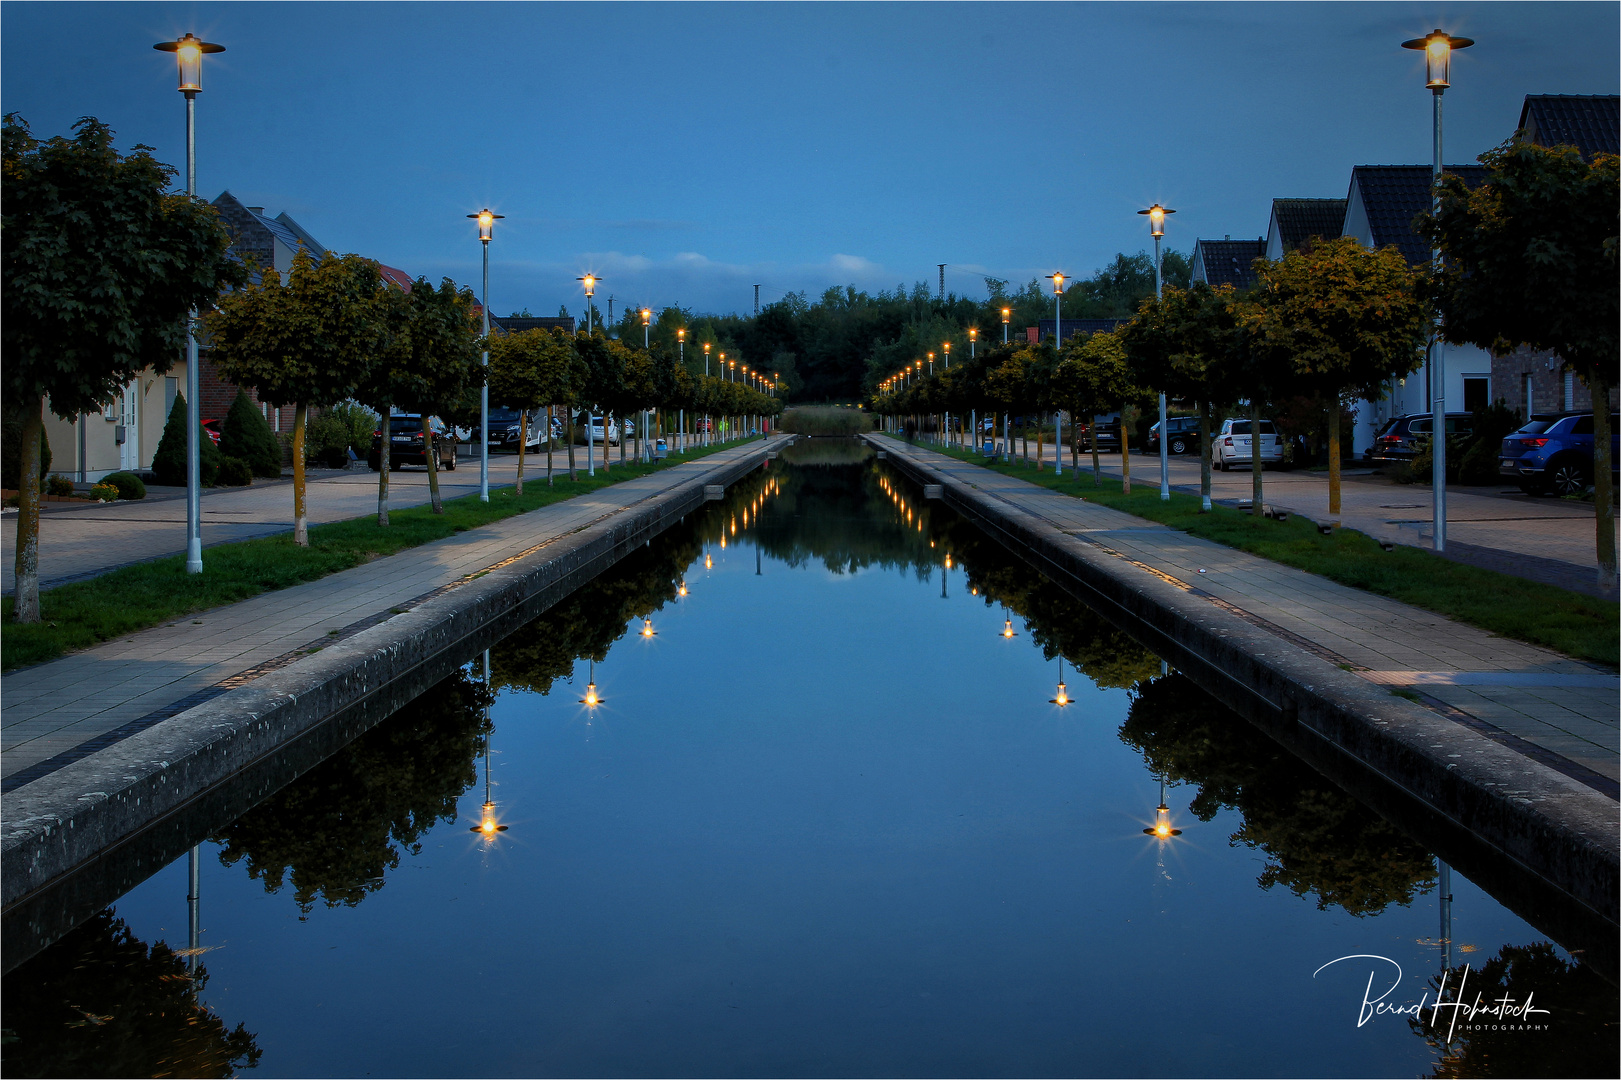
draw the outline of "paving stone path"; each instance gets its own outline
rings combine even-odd
[[[886,436],[876,439],[882,448],[1007,502],[1077,537],[1091,540],[1122,559],[1206,592],[1216,601],[1241,610],[1259,624],[1371,680],[1412,696],[1463,724],[1484,725],[1535,746],[1534,756],[1554,755],[1615,782],[1621,775],[1621,681],[1615,671],[1502,637],[1435,614],[1123,513]]]
[[[190,616],[0,678],[0,774],[7,792],[45,772],[299,658],[308,651],[352,634],[533,546],[591,525],[649,497],[777,446],[775,440],[753,441],[463,533],[310,582]]]

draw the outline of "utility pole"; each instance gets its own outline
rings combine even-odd
[[[761,285],[757,283],[753,285],[754,293],[754,315],[756,319],[759,314],[759,292]]]
[[[944,281],[946,264],[938,264],[939,276],[938,297],[940,301],[943,301],[944,295]]]
[[[614,296],[611,294],[608,301],[607,327],[611,335],[613,331],[614,325],[613,312]]]

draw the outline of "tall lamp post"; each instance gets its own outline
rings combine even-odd
[[[593,275],[588,274],[575,280],[582,282],[587,302],[587,334],[592,333],[593,323],[592,318],[594,289],[600,280]]]
[[[644,461],[651,462],[653,449],[648,442],[649,412],[645,407],[641,412],[642,427],[638,432],[638,441],[639,455]],[[644,329],[644,351],[650,350],[650,338],[651,310],[647,307],[643,307],[640,311]]]
[[[187,521],[186,572],[194,574],[203,571],[200,529],[200,380],[198,351],[195,332],[198,311],[194,308],[188,312],[186,352],[187,364],[185,397],[186,401]],[[155,50],[174,53],[177,61],[179,90],[186,99],[186,159],[188,196],[196,198],[195,99],[201,89],[200,82],[201,59],[204,54],[224,52],[224,46],[201,41],[189,32],[175,41],[160,42],[152,46]]]
[[[1009,343],[1009,327],[1011,314],[1011,310],[1008,306],[1001,309],[1002,321],[1004,332],[1004,344]]]
[[[1177,212],[1157,204],[1146,210],[1137,211],[1139,215],[1149,216],[1154,246],[1155,295],[1157,301],[1162,295],[1162,275],[1161,240],[1164,234],[1165,216]],[[1162,390],[1159,395],[1160,431],[1160,499],[1169,502],[1170,494],[1168,475],[1168,446],[1169,442],[1167,396]],[[1252,436],[1252,444],[1256,444],[1258,436]]]
[[[1433,547],[1436,552],[1445,551],[1446,531],[1446,451],[1444,347],[1438,321],[1431,326],[1429,366],[1429,389],[1431,396],[1432,430]],[[1432,213],[1438,213],[1440,203],[1439,188],[1442,172],[1442,96],[1450,84],[1450,60],[1452,52],[1476,44],[1472,39],[1451,36],[1438,28],[1425,37],[1403,41],[1402,48],[1423,51],[1425,56],[1426,88],[1432,90]],[[1442,260],[1441,250],[1435,247],[1432,251],[1432,270],[1438,271]]]
[[[490,332],[490,318],[488,298],[489,272],[489,246],[493,236],[493,222],[504,217],[486,208],[466,217],[477,220],[483,259],[482,325],[485,344],[481,362],[486,371],[486,377],[481,387],[480,454],[480,472],[479,497],[482,502],[489,502],[488,481],[488,449],[489,399],[488,395],[487,372],[489,361],[488,340]]]
[[[1054,281],[1055,297],[1055,350],[1061,351],[1062,346],[1061,302],[1062,294],[1062,286],[1065,276],[1058,271],[1048,277]],[[1061,417],[1055,432],[1055,451],[1056,459],[1055,476],[1062,476],[1062,460]],[[1055,409],[1055,414],[1061,416],[1061,412]]]
[[[678,410],[678,425],[680,429],[679,452],[684,454],[686,447],[686,438],[684,414],[684,404]],[[679,362],[684,374],[684,348],[686,331],[685,327],[679,327],[677,332],[679,355]]]

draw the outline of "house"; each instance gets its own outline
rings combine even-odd
[[[1078,335],[1090,335],[1096,333],[1111,333],[1130,319],[1120,318],[1086,319],[1076,318],[1066,318],[1061,319],[1063,339],[1067,340]],[[1032,343],[1054,337],[1058,329],[1058,319],[1041,319],[1038,323]]]
[[[1346,199],[1314,198],[1281,198],[1273,200],[1271,216],[1265,243],[1264,257],[1272,261],[1280,260],[1287,252],[1300,250],[1313,238],[1335,238],[1342,235],[1346,205]]]
[[[1190,280],[1205,282],[1213,287],[1227,284],[1242,292],[1257,282],[1252,262],[1265,254],[1266,240],[1233,240],[1229,236],[1221,240],[1199,240],[1195,242],[1193,259],[1190,271]]]
[[[559,329],[569,334],[574,334],[576,321],[572,316],[552,317],[512,316],[502,317],[491,315],[491,327],[497,327],[505,332],[517,333],[533,329]]]

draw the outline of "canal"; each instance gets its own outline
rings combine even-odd
[[[198,850],[196,893],[183,856],[4,978],[5,1075],[938,1076],[1616,1075],[1616,990],[1471,880],[1441,865],[1419,838],[1386,822],[1072,597],[850,441],[804,440],[729,491],[236,820],[213,823]],[[1496,1003],[1503,1017],[1456,1009],[1461,997]]]

